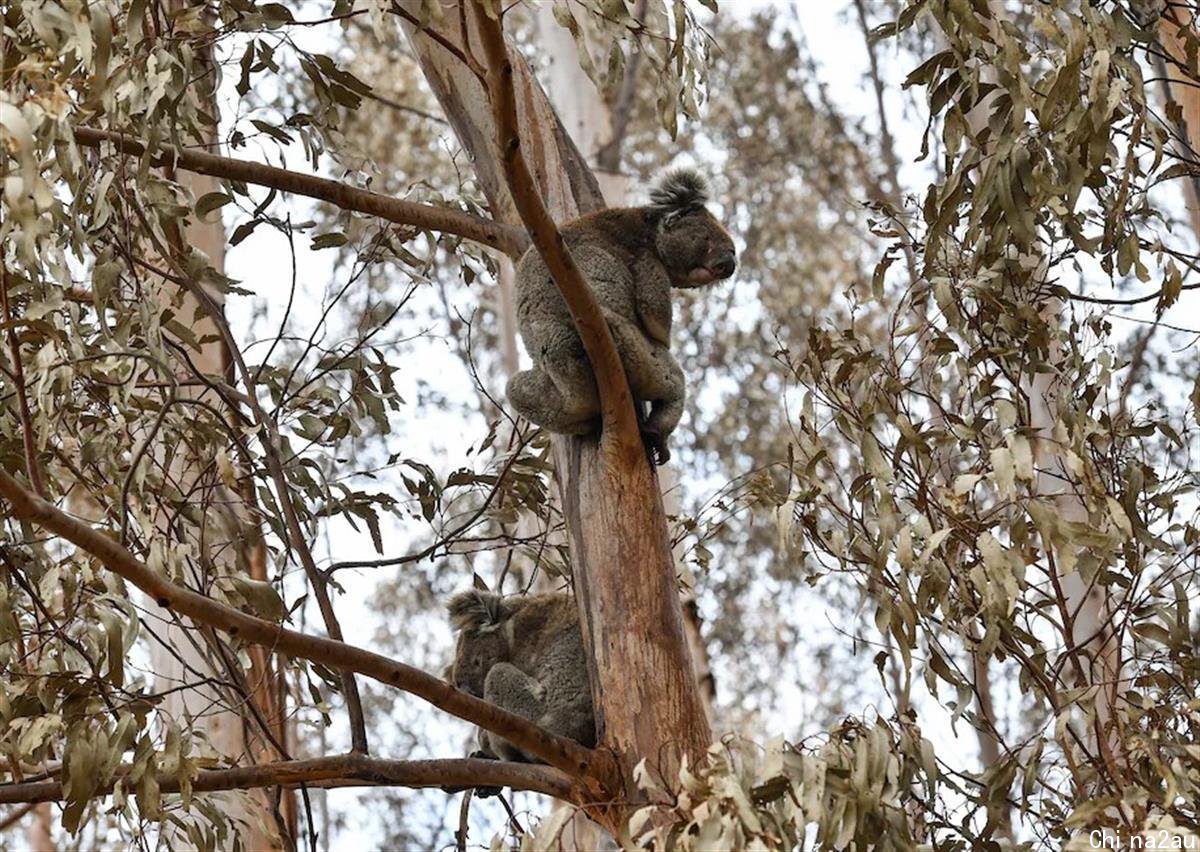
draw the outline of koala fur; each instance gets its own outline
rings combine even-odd
[[[487,590],[474,589],[456,593],[446,605],[458,636],[456,654],[448,675],[456,687],[537,723],[542,728],[590,747],[595,745],[596,735],[591,693],[576,604],[568,593],[555,593],[506,598]],[[538,761],[495,734],[479,730],[480,751],[475,756],[533,763]]]
[[[608,322],[635,399],[651,404],[642,431],[661,464],[669,458],[665,443],[681,417],[686,394],[683,372],[669,350],[672,319],[671,288],[696,288],[733,275],[736,259],[732,238],[705,206],[708,197],[704,179],[693,170],[671,172],[653,193],[647,206],[604,210],[577,219],[560,228],[567,247],[592,288]],[[530,248],[517,265],[515,286],[518,326],[534,367],[511,377],[506,392],[511,405],[531,422],[556,433],[587,434],[595,429],[601,408],[593,372],[562,295],[537,251]]]

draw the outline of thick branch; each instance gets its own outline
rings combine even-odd
[[[477,10],[481,42],[488,61],[488,87],[506,180],[516,209],[530,234],[534,246],[546,264],[569,310],[595,374],[601,404],[604,440],[617,442],[612,445],[636,453],[642,452],[633,400],[619,355],[606,320],[592,290],[576,264],[546,207],[522,152],[513,80],[513,68],[505,43],[501,22]]]
[[[528,240],[521,229],[460,211],[407,201],[349,186],[338,181],[300,173],[259,163],[190,150],[164,148],[151,159],[156,166],[171,166],[200,174],[262,186],[326,201],[345,209],[373,215],[395,223],[454,235],[497,249],[516,259],[528,248]],[[121,153],[141,157],[146,146],[131,135],[78,126],[74,131],[75,141],[84,146],[98,148],[105,143],[111,144]]]
[[[356,753],[331,757],[275,762],[228,769],[202,770],[191,781],[193,792],[209,792],[221,790],[304,786],[321,788],[355,786],[456,787],[496,786],[543,793],[561,799],[571,799],[574,783],[565,773],[551,767],[481,759],[444,759],[409,761],[378,759]],[[0,785],[0,804],[32,803],[63,800],[64,794],[60,780],[41,781]],[[178,776],[162,774],[157,781],[162,793],[178,793],[181,786]],[[109,795],[119,779],[115,779],[95,795]]]
[[[0,470],[0,492],[12,505],[15,518],[32,521],[94,555],[110,570],[131,583],[158,603],[200,623],[252,644],[265,646],[279,653],[316,662],[341,672],[355,672],[418,696],[446,712],[498,734],[524,750],[586,783],[604,776],[609,764],[605,756],[568,739],[550,734],[524,718],[454,688],[451,684],[409,665],[346,643],[295,631],[238,610],[162,578],[113,538],[70,516],[28,491],[20,482],[6,472]]]

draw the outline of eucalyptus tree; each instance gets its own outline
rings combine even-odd
[[[419,787],[509,785],[575,804],[624,843],[678,848],[984,848],[1011,818],[1017,839],[1054,847],[1095,828],[1193,830],[1198,783],[1195,743],[1195,376],[1155,376],[1158,394],[1124,393],[1126,312],[1142,302],[1156,308],[1148,322],[1183,327],[1172,314],[1194,283],[1195,240],[1170,227],[1179,184],[1193,171],[1184,111],[1154,107],[1144,70],[1164,61],[1176,82],[1199,79],[1191,17],[1150,4],[910,2],[871,35],[925,52],[904,84],[927,102],[929,185],[906,205],[893,176],[859,174],[849,191],[874,203],[871,223],[855,207],[831,205],[846,242],[821,247],[818,219],[748,231],[759,243],[758,278],[815,278],[811,264],[843,270],[848,297],[824,311],[763,286],[765,304],[796,319],[752,374],[775,383],[781,404],[763,452],[779,473],[744,495],[758,513],[768,508],[779,538],[777,578],[851,591],[919,699],[848,716],[818,737],[713,740],[691,673],[656,474],[640,449],[633,407],[604,325],[554,223],[603,202],[586,159],[573,146],[512,38],[518,11],[496,3],[339,4],[295,11],[281,5],[15,2],[3,10],[2,804],[60,801],[63,826],[140,838],[186,833],[199,848],[234,847],[247,835],[232,790],[377,784]],[[602,748],[585,749],[460,692],[409,664],[339,640],[335,591],[355,564],[386,570],[462,549],[521,546],[506,530],[517,511],[566,523],[559,573],[571,575],[587,629]],[[542,252],[578,320],[606,407],[601,439],[552,443],[519,428],[508,443],[487,429],[471,449],[481,461],[448,474],[409,453],[395,426],[414,414],[397,382],[420,363],[396,363],[376,344],[422,286],[451,267],[465,278],[491,274],[490,253]],[[166,712],[163,691],[145,670],[152,603],[226,663],[180,687],[210,687],[268,735],[248,673],[253,645],[282,654],[292,712],[346,723],[352,751],[263,761],[223,752],[203,735],[203,718]],[[341,253],[334,293],[372,290],[353,325],[331,338],[327,310],[294,339],[240,340],[210,294],[227,300],[282,299],[233,280],[179,236],[181,224],[228,215],[230,244],[282,234],[279,265],[298,238]],[[711,38],[686,2],[576,4],[561,18],[597,84],[619,92],[633,43],[653,84],[653,118],[672,133],[702,110]],[[780,133],[738,142],[761,119],[713,88],[737,175],[777,174],[778,186],[818,173],[826,200],[863,161],[855,133],[809,102],[776,117]],[[401,690],[537,754],[544,765],[382,756],[354,701],[361,680]],[[386,106],[411,118],[413,139],[446,120],[466,157],[430,158],[426,181],[374,157],[382,142],[348,130]],[[1025,714],[1017,727],[982,711],[970,660],[990,661],[1017,686]],[[980,774],[934,728],[940,703],[954,723],[982,728],[998,745],[998,759]],[[369,46],[408,54],[397,75],[419,75],[431,96],[419,104],[371,85]],[[352,528],[377,558],[318,564],[320,534]],[[398,553],[384,539],[381,514],[427,524],[425,541]],[[243,569],[236,530],[261,534],[273,569],[266,581]],[[319,28],[357,27],[358,60],[313,46]],[[571,810],[557,811],[513,842],[554,848]],[[730,209],[753,218],[760,204],[787,213],[787,194],[746,193]],[[757,99],[780,96],[772,81],[732,68],[727,79]],[[238,100],[216,116],[207,98],[218,73],[232,79]],[[811,260],[768,249],[780,234],[826,250]],[[228,347],[229,370],[205,368],[195,359],[213,337]],[[288,198],[325,202],[334,217],[291,219]],[[286,845],[301,842],[270,808],[256,812]],[[805,121],[828,147],[786,146]],[[178,477],[172,458],[209,460],[194,476]],[[221,182],[201,196],[181,175],[205,174]],[[857,250],[878,247],[874,274],[862,274]],[[552,471],[563,515],[555,520],[546,500]],[[71,494],[96,507],[86,519],[69,513]],[[326,635],[307,629],[310,594]],[[370,433],[387,451],[356,454]]]
[[[281,5],[169,6],[136,4],[120,6],[17,5],[6,10],[3,121],[7,133],[4,286],[9,349],[3,492],[8,509],[4,563],[16,614],[8,621],[12,776],[5,802],[64,799],[64,826],[73,832],[110,791],[126,831],[146,820],[174,823],[201,847],[238,841],[241,834],[213,790],[390,781],[419,786],[492,782],[505,766],[469,760],[398,764],[373,757],[358,698],[358,675],[401,687],[464,719],[498,728],[548,762],[545,768],[511,767],[517,787],[558,793],[617,830],[639,755],[655,753],[669,773],[682,757],[702,758],[709,736],[690,670],[660,499],[612,341],[572,260],[556,247],[543,196],[561,219],[601,204],[595,184],[521,59],[505,43],[499,5],[338,7],[321,20],[301,20]],[[420,273],[441,250],[465,240],[515,257],[532,241],[551,259],[592,353],[606,410],[601,442],[560,442],[558,470],[580,604],[594,629],[588,645],[621,650],[592,656],[605,750],[588,751],[459,692],[436,677],[345,643],[332,598],[333,572],[316,565],[312,538],[323,517],[363,523],[381,550],[378,512],[397,508],[394,496],[347,487],[346,467],[335,477],[314,458],[369,421],[386,434],[390,407],[400,406],[391,364],[369,341],[391,316],[374,317],[348,345],[318,346],[320,323],[292,361],[251,363],[211,293],[249,295],[179,235],[181,224],[239,206],[245,215],[229,237],[236,244],[267,222],[291,239],[306,226],[289,221],[278,201],[280,193],[304,195],[396,225],[375,233],[368,262],[385,258]],[[231,667],[228,686],[253,719],[260,715],[237,664],[251,645],[279,651],[323,710],[325,690],[340,691],[348,714],[352,752],[300,763],[293,759],[223,768],[233,758],[206,742],[197,719],[162,712],[163,692],[125,674],[125,657],[147,626],[136,590],[214,646]],[[328,56],[307,50],[293,33],[361,16],[380,31],[400,23],[431,88],[470,154],[490,212],[362,189],[338,144],[341,112],[361,106],[369,88]],[[701,35],[687,5],[647,23],[607,22],[604,36],[650,40],[665,120],[694,107]],[[495,475],[438,477],[430,464],[404,459],[417,478],[404,480],[428,519],[436,515],[449,488],[489,487],[477,519],[496,498],[512,509],[530,490],[507,472],[525,459],[523,443],[498,457]],[[300,82],[295,101],[281,110],[250,97],[224,132],[220,154],[207,149],[220,122],[209,101],[223,40],[236,41],[239,95],[274,81]],[[265,533],[273,548],[277,573],[269,582],[246,575],[229,543],[242,527]],[[286,604],[284,574],[302,569],[329,638],[282,627],[302,601]],[[296,145],[314,168],[326,157],[340,175],[326,178],[236,156],[250,144]],[[192,357],[212,336],[226,345],[229,372],[207,369]],[[62,509],[67,491],[84,491],[99,510],[86,522]],[[172,452],[212,460],[198,477],[179,478],[169,461]],[[194,197],[180,172],[218,178],[223,188]],[[345,232],[312,234],[315,248],[342,246]],[[528,163],[556,162],[532,183]],[[630,687],[656,681],[667,689],[654,695]],[[625,619],[654,628],[629,633]],[[621,580],[611,564],[639,574]],[[164,805],[163,790],[183,793]],[[234,498],[253,493],[257,506]]]

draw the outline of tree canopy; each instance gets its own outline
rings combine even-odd
[[[623,847],[710,849],[1096,849],[1095,832],[1200,844],[1197,465],[1200,71],[1193,2],[851,0],[834,9],[665,0],[307,2],[14,0],[0,7],[0,672],[0,832],[15,845],[270,848],[406,847],[589,848],[589,819]],[[654,177],[681,163],[701,167],[740,252],[735,283],[677,297],[673,347],[690,382],[688,410],[664,472],[646,461],[624,373],[601,315],[556,226],[615,200],[612,178],[638,203]],[[476,580],[509,594],[570,586],[580,606],[603,736],[595,750],[553,735],[442,680],[452,641],[441,600]],[[518,359],[510,264],[526,250],[542,253],[580,328],[605,406],[600,438],[553,438],[512,414],[502,390]],[[506,736],[541,763],[468,759],[469,723]],[[564,93],[563,42],[588,85]],[[460,792],[480,785],[512,788],[497,802]]]

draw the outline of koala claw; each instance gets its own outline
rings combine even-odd
[[[648,456],[652,464],[658,466],[663,466],[670,460],[671,455],[662,432],[657,428],[642,423],[640,430],[643,441],[646,447]]]
[[[487,798],[500,795],[502,791],[502,787],[488,786],[474,787],[474,795],[478,798]],[[468,756],[470,758],[496,760],[496,756],[488,752],[481,750],[472,751]]]

